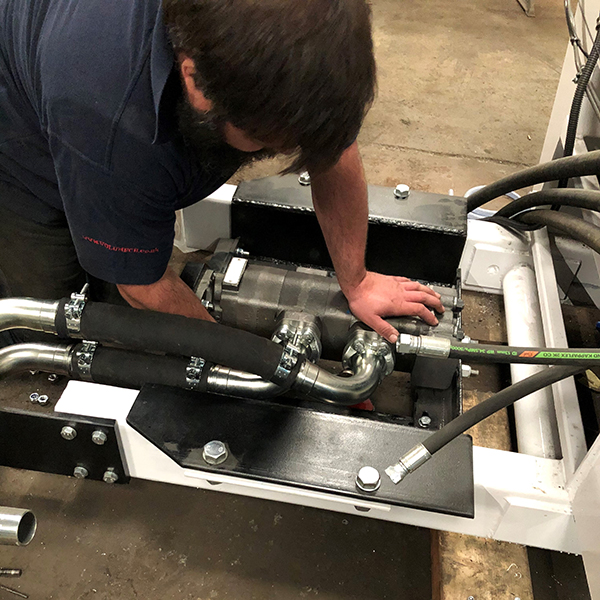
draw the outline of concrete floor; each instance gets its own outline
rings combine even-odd
[[[305,598],[374,600],[403,598],[418,600],[431,598],[428,531],[369,519],[140,481],[114,489],[99,483],[0,468],[0,504],[29,506],[40,518],[39,534],[28,548],[0,548],[0,565],[26,568],[21,580],[3,581],[30,594],[31,598],[189,599],[282,600]],[[568,38],[560,0],[537,0],[535,20],[526,17],[515,0],[411,0],[372,0],[379,76],[379,95],[359,137],[369,182],[390,186],[402,182],[418,189],[461,194],[472,186],[486,183],[538,161]],[[275,173],[280,162],[273,161],[248,168],[238,179]],[[476,599],[488,597],[486,589],[471,590]],[[0,591],[0,598],[12,596]]]

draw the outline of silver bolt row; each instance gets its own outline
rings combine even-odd
[[[113,468],[108,468],[103,475],[103,481],[110,484],[115,484],[118,480],[118,475]],[[79,479],[83,479],[87,478],[89,474],[88,470],[84,467],[79,465],[80,466],[76,466],[73,472],[74,477]]]
[[[77,432],[75,428],[71,426],[67,425],[61,429],[61,436],[66,440],[70,441],[74,440],[77,436]],[[104,445],[108,439],[107,435],[104,431],[100,430],[95,430],[92,434],[92,441],[97,445]]]

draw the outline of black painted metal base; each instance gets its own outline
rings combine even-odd
[[[389,416],[333,407],[323,411],[320,404],[304,403],[299,405],[293,401],[254,401],[186,391],[159,386],[145,386],[139,395],[127,419],[131,426],[183,467],[238,476],[332,493],[352,498],[422,509],[466,517],[474,517],[474,493],[471,437],[462,436],[454,441],[401,483],[395,486],[384,473],[385,468],[429,434],[424,431],[402,425]],[[374,493],[364,493],[356,487],[355,480],[358,470],[366,464],[377,468],[381,475],[381,487]],[[202,455],[203,445],[212,440],[220,440],[228,447],[229,458],[219,466],[211,466],[205,462]]]

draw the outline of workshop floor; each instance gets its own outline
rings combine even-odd
[[[40,519],[39,532],[29,548],[0,548],[0,565],[25,569],[22,579],[2,582],[29,594],[32,599],[184,599],[283,600],[314,598],[325,600],[357,599],[465,600],[470,594],[478,600],[519,597],[526,600],[533,598],[523,548],[489,542],[470,543],[461,537],[440,539],[429,531],[370,519],[142,481],[118,486],[0,468],[0,504],[30,507]],[[379,94],[359,137],[369,182],[382,185],[409,184],[412,188],[447,193],[451,187],[459,195],[474,185],[483,184],[538,161],[568,39],[561,0],[536,0],[536,18],[527,18],[515,0],[372,0],[379,75]],[[469,314],[479,315],[477,323],[464,319],[466,332],[485,339],[502,339],[498,303],[487,305],[485,298],[474,296]],[[253,166],[236,179],[275,173],[278,161]],[[508,444],[505,423],[487,430],[488,443]],[[479,382],[490,391],[496,384],[493,374]],[[431,547],[434,551],[434,572],[441,570],[432,586]],[[12,398],[26,408],[26,394]],[[12,597],[0,590],[0,599]]]

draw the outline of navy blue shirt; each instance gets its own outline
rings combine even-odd
[[[175,210],[202,199],[224,182],[232,173],[210,173],[198,167],[178,135],[170,135],[174,130],[173,90],[181,90],[173,50],[167,38],[159,0],[0,0],[0,199],[10,210],[42,223],[50,223],[65,213],[81,265],[92,275],[109,282],[123,284],[150,284],[163,275],[172,250]]]

